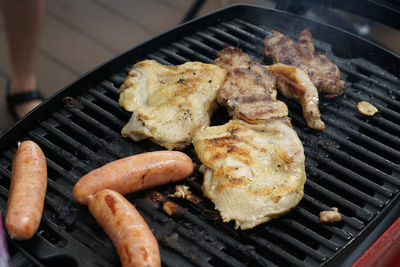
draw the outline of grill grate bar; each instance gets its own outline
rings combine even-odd
[[[217,250],[215,246],[213,246],[206,242],[201,239],[199,239],[195,237],[184,228],[179,227],[176,229],[177,233],[185,237],[195,243],[210,254],[220,261],[225,263],[229,266],[246,266],[246,265],[238,261],[234,258],[224,253],[220,250]]]
[[[337,187],[349,193],[354,194],[353,198],[354,197],[359,198],[366,202],[367,202],[379,208],[381,208],[384,204],[381,200],[374,198],[373,197],[354,187],[342,181],[337,179],[333,176],[317,168],[314,168],[313,171],[321,181],[321,182],[326,181],[327,181],[333,184]]]
[[[381,116],[382,117],[377,118],[375,117],[371,117],[371,120],[375,120],[376,119],[378,123],[388,128],[395,133],[397,133],[400,131],[400,127],[394,123],[387,119]],[[343,101],[343,105],[350,109],[352,109],[356,106],[355,105],[347,102],[348,101]]]
[[[186,46],[176,42],[171,45],[186,53],[197,58],[197,60],[201,61],[205,63],[211,63],[213,60],[210,58],[205,56],[198,52],[196,52],[188,47],[186,44]]]
[[[116,127],[114,128],[116,129],[120,129],[126,124],[118,118],[107,111],[106,111],[97,105],[91,102],[92,98],[91,100],[85,98],[88,96],[83,95],[85,96],[79,97],[78,96],[78,100],[85,106],[89,108],[99,115],[97,116],[104,118],[104,120],[110,122],[112,126]]]
[[[189,240],[193,243],[200,247],[201,251],[205,252],[206,251],[212,255],[214,255],[219,262],[227,265],[225,266],[243,266],[243,264],[233,257],[223,252],[221,243],[217,241],[208,243],[209,242],[204,241],[204,232],[190,231],[190,229],[194,229],[196,227],[192,226],[188,227],[184,225],[183,227],[172,220],[163,213],[162,213],[157,210],[150,208],[149,204],[144,201],[140,199],[135,201],[136,207],[140,210],[142,215],[146,214],[160,222],[160,226],[168,223],[170,230],[169,236],[177,232],[178,236],[174,238],[174,242],[165,242],[166,240],[162,243],[167,247],[174,248],[176,242],[181,243],[176,240],[180,237],[184,237]],[[192,259],[189,255],[191,251],[187,251],[183,248],[176,250],[191,260],[197,260],[194,258]],[[185,213],[189,213],[186,210]]]
[[[46,160],[48,168],[52,171],[56,172],[56,174],[60,176],[68,182],[72,184],[76,182],[78,178],[74,173],[70,172],[67,173],[64,169],[52,160],[46,155]]]
[[[65,186],[65,184],[62,186],[58,183],[57,182],[50,179],[48,179],[48,187],[54,190],[61,195],[71,201],[75,201],[73,196],[71,192],[72,192],[69,187]]]
[[[317,207],[317,210],[321,211],[325,210],[329,210],[332,208],[331,207],[327,205],[322,203],[321,201],[317,200],[308,194],[304,194],[303,199],[305,201],[306,201],[312,205],[312,206]],[[347,224],[348,224],[354,228],[359,230],[363,228],[365,226],[363,222],[354,217],[350,217],[342,214],[342,220]]]
[[[31,130],[28,134],[42,149],[47,157],[51,158],[51,155],[54,154],[60,159],[62,159],[66,160],[71,164],[70,168],[66,169],[67,171],[73,169],[71,168],[75,168],[84,172],[89,172],[90,168],[80,160],[70,153],[64,150],[48,140]],[[46,150],[50,152],[52,153],[46,153]]]
[[[392,110],[392,109],[386,107],[387,103],[383,103],[380,101],[375,101],[374,104],[374,106],[378,109],[380,114],[386,117],[387,116],[388,116],[394,119],[398,118],[400,115],[400,113],[397,112]],[[345,94],[348,96],[349,96],[358,101],[360,101],[365,100],[355,93],[351,92],[349,92]]]
[[[370,62],[369,62],[362,58],[358,58],[356,59],[350,60],[354,66],[355,65],[358,69],[361,69],[369,72],[375,76],[379,77],[390,82],[391,83],[395,84],[400,85],[400,80],[396,77],[386,72],[381,68]]]
[[[245,38],[249,39],[254,43],[258,43],[263,44],[263,39],[255,35],[251,34],[247,31],[243,30],[239,25],[234,23],[230,23],[222,22],[221,25],[222,25],[226,28],[234,32],[239,35],[243,36],[243,38]]]
[[[72,121],[70,119],[60,115],[59,113],[55,113],[51,116],[55,119],[65,127],[69,130],[70,130],[79,135],[79,139],[82,140],[80,141],[85,140],[85,143],[89,143],[93,147],[93,151],[95,152],[97,151],[96,147],[103,147],[108,153],[113,154],[116,156],[118,156],[115,152],[105,140],[101,139],[94,135],[92,133],[81,127]]]
[[[207,30],[203,32],[198,32],[195,34],[203,39],[202,41],[205,42],[215,45],[215,49],[218,51],[230,45],[214,37],[214,34]]]
[[[59,139],[59,141],[65,143],[63,146],[64,151],[66,146],[71,146],[72,148],[71,150],[79,151],[79,152],[75,154],[81,154],[80,156],[78,155],[78,157],[82,157],[83,159],[87,159],[91,158],[96,161],[101,159],[95,153],[83,145],[72,138],[68,135],[49,124],[47,121],[43,121],[40,125],[44,129],[54,136],[55,137]]]
[[[329,226],[324,225],[318,223],[318,219],[319,217],[315,215],[298,205],[294,210],[295,213],[302,218],[304,218],[309,222],[313,223],[317,228],[322,228],[327,231],[332,233],[332,235],[337,235],[340,239],[345,240],[349,240],[352,236],[351,234],[342,230],[338,229],[335,225]]]
[[[382,143],[382,140],[385,140],[400,147],[400,141],[397,139],[392,135],[376,127],[371,126],[371,125],[354,118],[354,117],[349,116],[343,112],[341,113],[337,113],[337,111],[332,107],[327,106],[326,109],[327,109],[331,112],[335,112],[339,115],[338,118],[340,118],[340,117],[345,121],[349,122],[354,125],[356,125],[362,129],[364,129],[371,133],[373,133],[376,137],[380,137],[380,143]]]
[[[326,257],[317,250],[315,250],[292,236],[286,233],[275,227],[266,227],[263,229],[269,233],[281,239],[297,248],[307,254],[321,262],[326,260]]]
[[[80,109],[76,108],[69,108],[68,111],[72,114],[74,115],[81,120],[86,122],[88,126],[92,127],[97,130],[97,133],[102,135],[106,137],[109,136],[112,138],[116,138],[118,136],[119,138],[119,133],[115,131],[107,126],[94,119],[94,118],[83,112]]]
[[[215,49],[211,47],[192,37],[185,37],[184,40],[189,43],[193,46],[196,47],[196,51],[199,50],[206,53],[208,55],[207,58],[214,58],[218,51],[218,50]]]
[[[393,170],[397,170],[397,166],[392,161],[394,160],[393,157],[396,159],[400,159],[400,152],[393,149],[385,144],[379,142],[365,134],[355,130],[349,127],[344,127],[343,125],[344,121],[342,119],[338,119],[334,120],[330,118],[326,118],[325,121],[334,126],[342,132],[345,132],[354,138],[360,139],[360,143],[364,144],[368,144],[369,150],[372,146],[375,151],[383,151],[391,155],[386,158],[384,157],[371,152],[372,151],[361,151],[366,148],[342,138],[335,138],[335,140],[342,144],[352,147],[353,146],[359,147],[358,149],[354,148],[353,149],[358,152],[363,153],[367,157],[369,157],[367,153],[371,153],[373,158],[378,160],[382,165],[386,165]],[[334,135],[329,131],[324,131],[327,135],[334,139],[335,135]],[[338,130],[334,131],[338,133]]]
[[[212,235],[219,240],[225,244],[226,246],[235,251],[240,250],[241,256],[246,257],[249,261],[254,263],[255,265],[268,266],[275,266],[277,265],[266,258],[258,254],[255,250],[251,249],[244,249],[243,245],[231,237],[232,236],[237,235],[235,234],[231,235],[227,235],[213,228],[211,228],[209,224],[203,221],[196,216],[188,212],[184,212],[183,217],[192,223],[201,228],[208,231]]]
[[[155,60],[160,63],[164,65],[173,65],[164,59],[154,54],[150,54],[148,57],[151,59]]]
[[[262,39],[266,36],[269,32],[265,30],[265,29],[253,24],[247,22],[240,19],[234,19],[233,21],[238,24],[243,26],[253,31],[254,32],[259,34]]]
[[[116,98],[117,100],[119,97],[119,92],[118,88],[116,88],[112,82],[105,80],[100,83],[100,87],[101,86],[114,95]],[[127,71],[128,74],[131,68],[129,67]]]
[[[332,250],[332,251],[336,251],[340,246],[339,244],[320,235],[309,228],[304,226],[304,225],[296,221],[285,217],[286,218],[282,218],[282,222],[288,227],[292,228],[296,231],[298,231],[307,236],[310,237],[318,242],[319,244],[324,246]]]
[[[357,89],[361,90],[366,93],[369,94],[373,95],[375,99],[376,98],[382,100],[383,102],[399,109],[400,109],[400,103],[392,98],[388,96],[383,95],[381,91],[374,90],[374,88],[370,88],[364,85],[357,83],[355,83],[351,85]],[[353,92],[348,92],[351,93]]]
[[[348,155],[343,152],[327,147],[322,148],[327,151],[333,156],[336,158],[339,158],[345,161],[347,161],[350,166],[353,166],[359,168],[359,170],[362,170],[372,176],[371,178],[376,177],[378,177],[395,184],[398,183],[393,177],[379,170],[372,167],[366,163],[352,156]],[[390,189],[381,187],[378,190],[378,188],[383,185],[378,185],[372,182],[366,177],[367,180],[362,180],[372,186],[375,190],[384,194],[391,195]],[[341,167],[337,165],[336,165],[338,169],[341,169]]]
[[[368,210],[364,209],[353,203],[345,199],[340,197],[333,192],[323,187],[308,179],[306,183],[311,188],[318,193],[324,196],[324,198],[327,198],[334,201],[338,206],[343,207],[347,209],[353,213],[354,211],[355,216],[356,216],[364,221],[368,221],[373,217],[373,213]]]
[[[90,89],[88,90],[90,94],[96,97],[96,99],[109,106],[112,107],[115,115],[119,115],[121,117],[128,119],[131,117],[131,114],[123,109],[119,106],[118,102],[104,95],[104,91],[103,93],[97,92],[99,91],[92,89]]]
[[[271,242],[263,238],[261,238],[257,235],[251,233],[247,235],[247,238],[251,241],[252,245],[253,243],[258,245],[272,252],[280,257],[290,264],[292,266],[306,266],[305,263],[300,260],[287,252],[281,248],[277,246]]]
[[[374,152],[366,150],[366,148],[350,141],[342,138],[337,135],[332,133],[332,131],[325,131],[324,133],[342,146],[352,150],[358,155],[363,156],[369,160],[373,160],[380,165],[386,169],[396,170],[398,169],[398,165],[379,155]],[[360,141],[365,143],[363,144],[368,144],[368,148],[376,147],[376,151],[381,149],[394,153],[390,156],[400,159],[400,157],[397,152],[383,144],[380,143],[371,138],[348,127],[342,127],[340,124],[344,122],[340,120],[335,120],[328,118],[324,120],[333,126],[334,124],[336,128],[349,134],[353,137],[357,137]],[[391,182],[395,184],[399,182],[393,178]],[[333,131],[338,132],[338,129]],[[393,160],[393,158],[390,159]]]
[[[235,36],[228,33],[227,34],[227,29],[226,29],[222,27],[209,27],[208,29],[212,32],[216,33],[219,36],[217,37],[222,37],[227,39],[229,40],[231,45],[238,47],[240,46],[250,50],[254,50],[253,51],[257,48],[255,46]]]
[[[375,183],[367,178],[360,175],[352,170],[342,166],[342,165],[331,160],[327,159],[320,158],[319,161],[319,168],[325,166],[330,170],[334,171],[337,177],[337,175],[341,175],[341,177],[349,179],[357,183],[358,184],[365,186],[388,197],[391,196],[392,192],[391,192],[386,188],[381,185]]]
[[[120,85],[124,83],[125,79],[124,77],[117,73],[109,77],[109,79],[113,84],[117,84]],[[115,86],[118,87],[120,86]]]
[[[170,50],[163,48],[161,48],[160,51],[169,57],[174,60],[174,65],[178,64],[182,64],[189,61],[190,60],[186,58],[175,53],[176,52],[171,52]]]
[[[9,191],[5,188],[2,186],[0,186],[0,194],[4,199],[8,199],[8,193]],[[1,171],[1,167],[0,169]]]
[[[365,75],[350,69],[344,64],[341,64],[337,67],[341,68],[339,69],[344,72],[360,79],[368,82],[378,86],[381,88],[388,90],[390,90],[392,89],[390,85],[381,82],[371,78]]]

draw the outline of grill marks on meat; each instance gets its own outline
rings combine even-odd
[[[275,76],[268,70],[240,50],[232,47],[228,47],[217,53],[218,57],[213,63],[227,70],[227,79],[220,88],[217,97],[218,103],[227,107],[230,115],[235,118],[244,120],[249,123],[256,123],[287,116],[288,112],[287,106],[283,102],[276,99],[277,93]]]
[[[340,79],[340,72],[338,68],[330,59],[323,55],[316,53],[311,37],[311,34],[307,28],[301,32],[298,43],[295,42],[288,36],[276,31],[272,31],[270,35],[265,38],[264,43],[266,56],[272,57],[275,63],[282,63],[296,67],[302,70],[308,74],[311,80],[320,93],[324,94],[326,98],[330,98],[338,96],[343,93],[345,82]]]
[[[204,176],[204,181],[202,186],[203,194],[213,201],[224,222],[235,220],[236,228],[249,229],[287,212],[298,204],[303,196],[303,189],[306,178],[305,174],[304,153],[302,144],[290,123],[287,107],[284,103],[276,99],[276,80],[273,73],[236,48],[226,48],[219,52],[215,64],[227,70],[227,79],[218,92],[217,99],[220,104],[227,106],[230,113],[234,119],[223,125],[203,128],[196,132],[193,142],[196,153],[203,164]]]
[[[217,91],[225,79],[226,71],[212,64],[207,64],[199,62],[189,62],[176,66],[165,66],[153,60],[145,60],[134,65],[120,90],[119,104],[126,110],[132,112],[131,118],[121,131],[122,135],[138,141],[149,138],[154,142],[168,149],[182,149],[191,144],[192,137],[195,131],[201,127],[209,125],[211,115],[217,107],[216,100]]]
[[[277,93],[276,87],[286,97],[296,99],[302,106],[304,118],[305,118],[309,127],[318,130],[323,130],[325,127],[321,117],[318,105],[319,99],[317,90],[312,83],[306,73],[299,69],[294,67],[278,63],[270,66],[263,66],[238,49],[229,47],[218,52],[218,57],[213,63],[223,68],[227,71],[227,79],[220,88],[218,92],[217,99],[218,103],[227,107],[230,115],[236,119],[241,119],[249,123],[258,123],[288,116],[288,110],[285,103],[276,99]]]
[[[215,203],[215,208],[219,211],[224,222],[235,220],[236,228],[249,229],[266,222],[287,212],[298,204],[303,196],[303,189],[306,178],[304,162],[305,158],[302,144],[290,123],[290,119],[286,117],[257,124],[250,124],[240,120],[232,120],[223,125],[204,128],[198,131],[194,137],[193,142],[197,155],[205,167],[204,180],[202,187],[203,194]]]
[[[309,127],[314,129],[321,130],[325,130],[325,124],[321,119],[321,115],[318,107],[319,99],[318,92],[308,76],[305,72],[292,66],[277,63],[270,66],[265,66],[265,68],[271,71],[275,75],[279,91],[286,97],[296,99],[302,107],[303,115]]]

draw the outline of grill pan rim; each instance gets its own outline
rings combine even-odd
[[[41,119],[47,119],[50,114],[63,107],[62,98],[68,96],[78,96],[85,92],[90,88],[104,80],[104,77],[108,77],[127,65],[129,61],[131,65],[142,58],[135,55],[146,55],[168,45],[174,40],[173,36],[182,40],[182,33],[186,30],[195,31],[194,27],[204,29],[211,25],[215,25],[215,21],[229,21],[236,10],[243,9],[248,9],[249,13],[251,9],[266,10],[275,14],[283,14],[286,16],[294,17],[301,21],[306,21],[306,24],[310,24],[314,27],[328,27],[343,34],[348,35],[348,38],[355,38],[365,46],[384,53],[388,53],[389,57],[394,56],[393,61],[399,61],[394,64],[400,64],[400,57],[374,43],[332,26],[317,22],[283,11],[250,5],[237,4],[237,5],[230,6],[189,22],[183,24],[171,30],[157,36],[111,59],[85,74],[59,91],[54,95],[48,99],[41,105],[21,120],[16,123],[0,136],[0,151],[4,152],[17,142],[16,137],[21,138],[30,130],[35,128]],[[327,263],[332,263],[342,253],[354,243],[354,240],[368,234],[366,230],[372,231],[370,225],[375,224],[379,224],[383,219],[383,215],[387,213],[392,209],[394,205],[400,201],[400,194],[396,194],[398,195],[374,218],[359,232],[356,238],[341,248]],[[232,14],[226,18],[224,13]],[[325,39],[315,36],[319,39],[323,40]],[[130,60],[136,57],[135,61]],[[214,24],[209,22],[214,20]],[[225,18],[220,20],[219,18]]]

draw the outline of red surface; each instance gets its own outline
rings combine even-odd
[[[351,267],[367,267],[371,266],[376,267],[400,267],[400,216],[384,233]]]

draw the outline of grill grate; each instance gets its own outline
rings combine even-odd
[[[388,72],[365,59],[357,58],[344,59],[336,56],[329,44],[319,40],[314,40],[317,50],[328,55],[339,67],[348,83],[344,96],[330,101],[321,100],[320,107],[327,128],[322,132],[316,132],[307,128],[298,104],[286,99],[293,125],[303,142],[306,155],[307,180],[304,199],[293,211],[282,217],[247,231],[234,231],[232,223],[222,223],[211,202],[206,200],[197,205],[178,199],[172,200],[186,209],[182,215],[175,217],[166,216],[159,205],[145,200],[145,193],[130,194],[127,198],[136,205],[159,241],[164,266],[305,266],[326,264],[360,235],[399,194],[400,175],[398,166],[400,162],[400,139],[398,135],[400,119],[400,81]],[[160,149],[149,141],[137,143],[120,137],[120,131],[131,115],[118,106],[118,90],[133,63],[146,58],[154,59],[164,64],[181,64],[189,60],[194,61],[212,62],[217,51],[229,45],[239,47],[253,57],[265,64],[271,64],[270,60],[263,56],[263,38],[272,28],[290,35],[299,33],[283,27],[252,23],[244,19],[227,19],[208,26],[204,25],[192,34],[179,38],[133,60],[123,64],[117,71],[100,82],[91,85],[74,100],[64,98],[64,105],[18,139],[30,138],[42,147],[48,162],[49,181],[44,214],[40,229],[33,240],[23,244],[10,243],[13,264],[24,267],[27,262],[39,261],[46,266],[106,266],[118,265],[119,261],[112,244],[85,208],[74,202],[72,195],[72,187],[82,175],[112,160],[138,153]],[[4,214],[9,185],[11,163],[16,150],[16,145],[6,149],[0,158],[0,208]],[[337,206],[343,215],[343,222],[333,225],[318,225],[318,212]],[[356,111],[356,103],[362,100],[370,101],[381,111],[374,118],[365,118]],[[195,194],[201,196],[201,175],[195,172],[196,180],[186,182]],[[173,192],[173,186],[167,185],[156,189],[165,196]],[[214,121],[219,124],[226,119],[223,114],[216,114]],[[193,150],[187,150],[188,154],[196,160]]]

